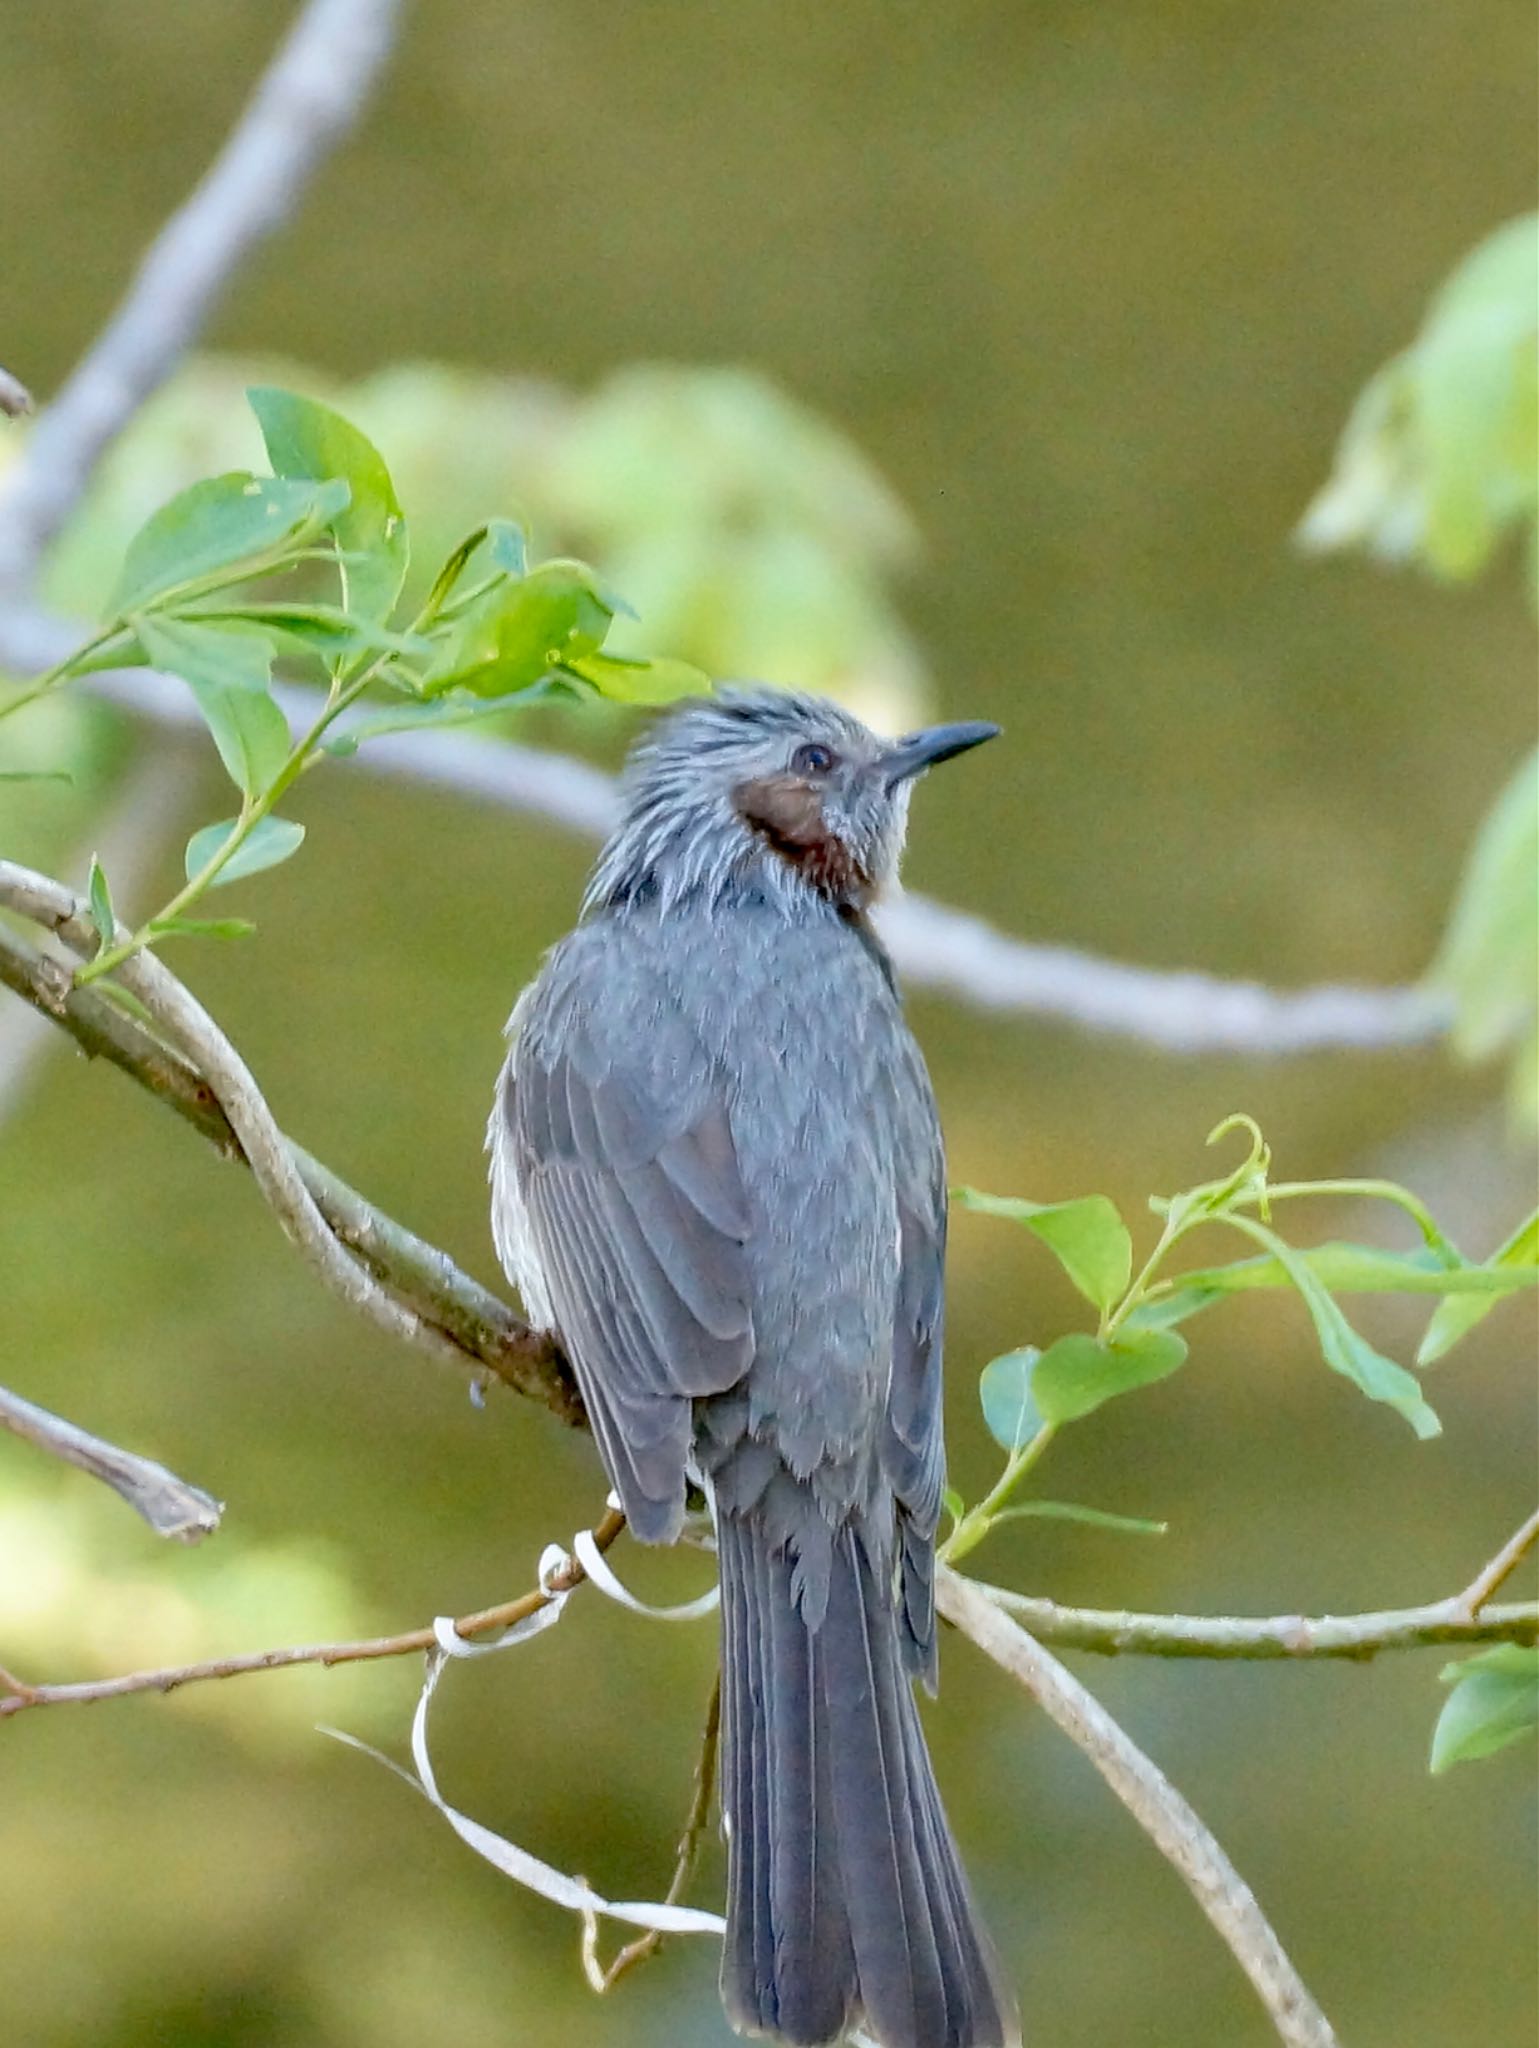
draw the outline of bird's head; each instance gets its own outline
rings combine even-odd
[[[768,688],[732,686],[674,711],[634,750],[622,784],[622,819],[595,872],[590,903],[612,902],[648,891],[668,897],[739,884],[756,872],[789,902],[805,889],[840,905],[860,908],[896,878],[914,780],[928,768],[997,735],[999,727],[979,722],[940,725],[892,742],[879,737],[842,707],[821,698]]]

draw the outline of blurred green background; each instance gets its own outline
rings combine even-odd
[[[752,366],[849,434],[910,510],[921,546],[898,592],[916,689],[943,715],[998,717],[1009,736],[917,803],[910,881],[1027,936],[1271,983],[1412,980],[1432,956],[1469,838],[1531,729],[1532,625],[1514,565],[1461,592],[1289,547],[1355,395],[1470,244],[1532,200],[1532,22],[1509,5],[909,5],[441,0],[417,10],[374,114],[224,305],[211,342],[349,379],[424,357],[588,389],[634,360]],[[594,1518],[603,1493],[589,1445],[508,1397],[486,1411],[323,1297],[245,1184],[133,1088],[56,1050],[0,1129],[0,1351],[6,1383],[170,1464],[229,1501],[226,1531],[198,1553],[159,1548],[114,1499],[0,1441],[0,1660],[49,1678],[415,1623],[520,1591],[544,1542]],[[410,1665],[273,1677],[15,1720],[0,1736],[0,2025],[17,2048],[401,2048],[423,2042],[709,2048],[725,2041],[707,1945],[683,1941],[600,2003],[582,1986],[571,1920],[499,1879],[384,1771],[313,1732],[325,1720],[400,1752],[416,1687]],[[1186,1373],[1070,1433],[1044,1489],[1172,1522],[1162,1542],[1031,1522],[993,1538],[980,1570],[1066,1601],[1209,1611],[1347,1610],[1433,1598],[1461,1584],[1528,1508],[1535,1463],[1531,1311],[1507,1305],[1436,1376],[1445,1436],[1428,1445],[1324,1371],[1297,1303],[1269,1296],[1203,1322]],[[480,1135],[512,996],[575,911],[589,848],[507,814],[383,782],[357,766],[298,797],[313,837],[299,862],[242,889],[261,938],[178,962],[250,1060],[287,1128],[381,1203],[491,1279]],[[1532,1761],[1520,1750],[1428,1780],[1437,1651],[1355,1668],[1075,1663],[1214,1826],[1352,2048],[1518,2047],[1534,2038]],[[1288,1177],[1391,1171],[1415,1184],[1470,1252],[1486,1251],[1531,1202],[1532,1162],[1501,1113],[1499,1075],[1458,1071],[1443,1052],[1188,1061],[927,999],[915,1003],[960,1180],[1045,1198],[1102,1188],[1127,1206],[1202,1175],[1201,1134],[1235,1107],[1260,1117]],[[951,1811],[1041,2048],[1261,2048],[1271,2030],[1187,1895],[1081,1761],[966,1644],[951,1642],[929,1725]],[[137,251],[208,160],[288,13],[269,4],[55,1],[10,14],[0,75],[7,365],[46,396],[114,301]],[[445,1678],[434,1746],[446,1796],[618,1898],[665,1884],[715,1653],[711,1626],[662,1631],[587,1597],[537,1645]],[[996,1469],[973,1389],[986,1358],[1079,1320],[1051,1261],[1001,1224],[958,1218],[951,1271],[951,1468],[972,1498]],[[185,831],[228,808],[210,748],[190,747],[140,911],[170,892]],[[8,798],[7,851],[84,868],[41,792]],[[666,1598],[700,1581],[701,1563],[626,1552],[627,1575]],[[1370,1302],[1362,1327],[1405,1358],[1421,1317]],[[125,723],[105,745],[113,773],[155,741]]]

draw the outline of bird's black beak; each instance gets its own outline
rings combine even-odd
[[[990,722],[970,721],[942,725],[920,731],[897,742],[881,756],[878,764],[883,772],[889,790],[936,765],[999,735],[1002,728]]]

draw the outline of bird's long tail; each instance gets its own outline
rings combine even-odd
[[[979,1923],[938,1794],[900,1650],[893,1601],[853,1525],[835,1537],[827,1612],[816,1628],[805,1625],[793,1593],[793,1563],[753,1512],[718,1516],[723,1640],[722,1802],[728,1830],[728,1906],[721,1990],[729,2017],[739,2030],[797,2044],[829,2044],[857,2025],[884,2048],[1016,2048],[1019,2030],[987,1936]]]

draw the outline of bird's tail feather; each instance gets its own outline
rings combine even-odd
[[[722,1787],[729,1842],[728,1912],[722,1973],[723,2002],[738,2029],[796,2044],[829,2044],[858,2024],[883,2048],[1014,2048],[1020,2034],[987,1937],[979,1923],[938,1795],[899,1647],[893,1601],[853,1524],[835,1538],[826,1615],[815,1628],[805,1625],[793,1594],[791,1560],[752,1512],[719,1516],[724,1680]]]

